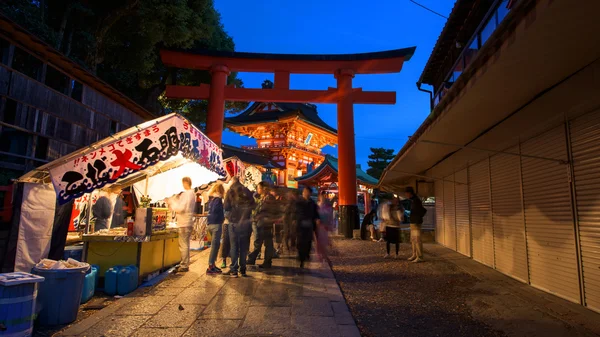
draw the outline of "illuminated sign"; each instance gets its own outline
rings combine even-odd
[[[313,136],[313,134],[312,133],[308,133],[308,134],[306,138],[304,143],[305,145],[309,145],[311,140]]]

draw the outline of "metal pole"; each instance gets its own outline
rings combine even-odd
[[[574,232],[573,231],[574,237],[576,252],[578,276],[579,280],[580,300],[580,304],[586,306],[585,288],[584,281],[582,263],[581,244],[580,240],[579,225],[577,202],[576,185],[574,177],[572,164],[571,166],[570,164],[568,172],[568,178],[571,196],[570,199],[572,213]],[[573,156],[572,141],[570,131],[570,122],[565,118],[564,130],[565,134],[566,144],[568,158],[571,163],[573,162]]]

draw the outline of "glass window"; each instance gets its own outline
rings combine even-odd
[[[2,117],[2,121],[9,124],[15,124],[16,119],[17,107],[17,102],[11,99],[7,99],[5,103],[4,110]]]
[[[0,62],[4,64],[8,64],[8,56],[9,52],[10,44],[9,42],[5,40],[0,38]]]
[[[509,1],[502,1],[499,6],[497,10],[497,20],[498,24],[500,24],[509,12],[509,9],[507,8]]]
[[[492,34],[496,28],[496,23],[495,12],[489,19],[487,23],[485,25],[480,34],[480,37],[481,45],[482,47]]]
[[[112,135],[116,133],[117,133],[117,122],[113,120],[111,120],[110,123],[110,127],[109,134]],[[264,143],[262,147],[265,147]]]
[[[55,136],[56,126],[56,117],[49,115],[45,114],[45,126],[44,131],[43,133],[48,136],[53,137]]]
[[[475,58],[478,52],[478,39],[479,38],[475,37],[470,46],[465,50],[464,54],[465,64],[465,68],[467,68],[472,62]]]
[[[61,119],[58,120],[57,134],[58,138],[59,138],[66,141],[71,141],[72,124],[68,122]]]
[[[29,142],[32,137],[31,135],[25,132],[14,129],[13,128],[3,127],[0,133],[0,151],[4,152],[23,156],[27,156],[27,152],[29,148]],[[3,161],[22,164],[24,163],[24,159],[16,157],[10,157],[4,156]]]
[[[37,142],[35,152],[35,158],[36,158],[44,160],[48,157],[47,156],[49,142],[48,138],[38,136],[37,138]]]
[[[43,63],[38,59],[32,55],[25,51],[17,47],[16,46],[14,53],[12,64],[12,68],[35,80],[39,80],[39,76],[41,72]]]
[[[71,80],[71,85],[72,89],[71,93],[71,97],[76,100],[80,102],[82,101],[83,87],[83,86],[80,82],[73,80]]]
[[[55,90],[64,94],[68,94],[69,86],[69,77],[64,74],[56,69],[50,66],[47,67],[45,82],[46,85]]]
[[[74,131],[73,143],[83,146],[84,145],[86,145],[87,141],[87,135],[86,130],[78,126],[73,125]]]
[[[457,62],[452,74],[452,82],[456,82],[462,73],[464,69],[464,59],[462,56]]]

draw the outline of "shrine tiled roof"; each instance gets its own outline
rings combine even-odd
[[[317,176],[321,172],[327,168],[331,168],[334,172],[338,173],[338,159],[330,155],[326,155],[325,159],[321,165],[320,165],[312,171],[305,174],[305,175],[295,178],[296,181],[306,181],[311,179]],[[373,186],[377,185],[378,181],[377,179],[369,175],[363,171],[360,165],[356,165],[356,171],[357,181],[367,185],[371,185]]]
[[[270,122],[276,122],[283,118],[296,115],[307,122],[332,133],[337,134],[337,130],[326,123],[319,117],[316,107],[312,104],[296,103],[269,103],[255,102],[248,107],[245,111],[238,115],[233,117],[225,118],[225,123],[231,125],[243,125]],[[270,104],[274,107],[268,111],[257,111],[263,104]]]
[[[229,145],[223,144],[222,146],[223,156],[223,160],[232,157],[236,157],[243,162],[249,164],[259,166],[265,166],[270,162],[274,167],[278,169],[284,168],[276,162],[271,160],[269,157],[253,151]]]

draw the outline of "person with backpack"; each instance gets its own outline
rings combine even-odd
[[[420,198],[411,186],[405,188],[405,197],[411,202],[410,209],[410,227],[412,254],[408,259],[410,261],[414,263],[418,263],[423,261],[423,246],[421,236],[421,234],[423,219],[427,211],[424,207]]]

